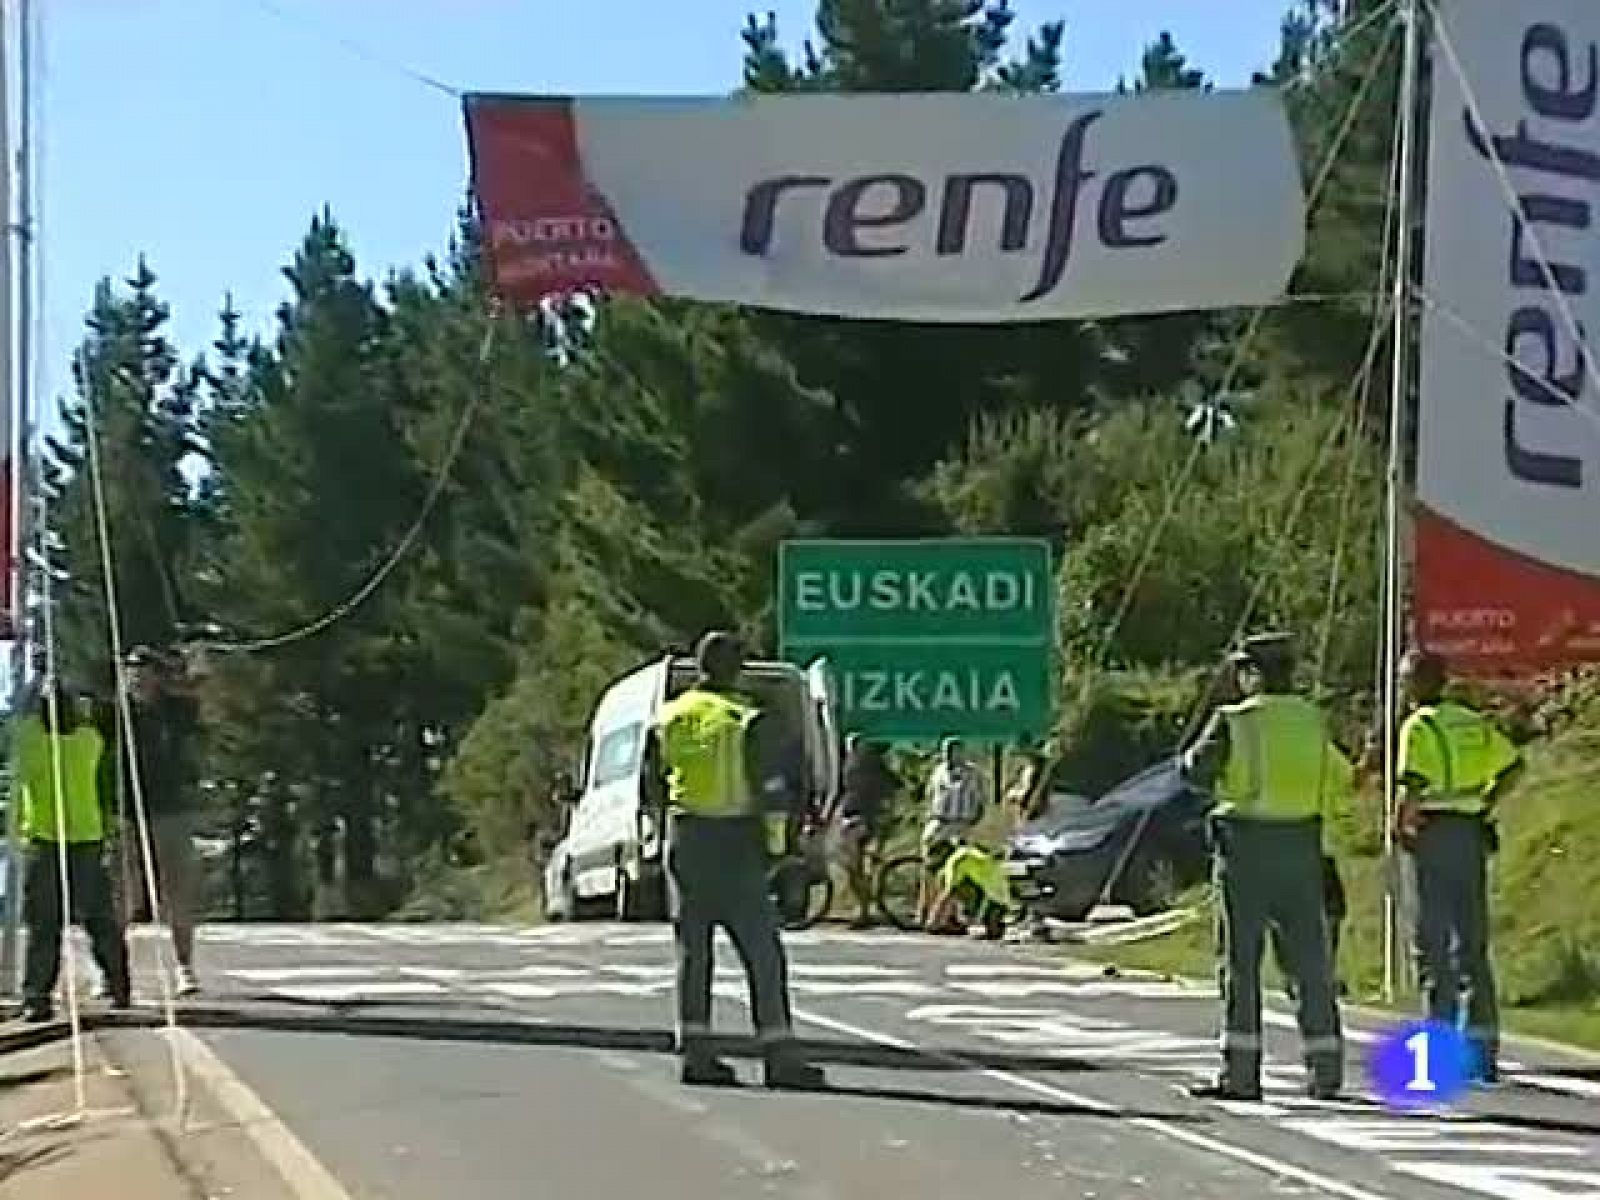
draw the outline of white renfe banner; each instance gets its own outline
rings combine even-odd
[[[1305,206],[1293,136],[1279,95],[1260,90],[1063,96],[849,94],[724,98],[569,98],[473,95],[465,103],[474,182],[496,284],[509,297],[526,302],[581,288],[665,295],[848,318],[938,322],[1007,323],[1261,305],[1280,297],[1303,251]]]
[[[1600,0],[1439,0],[1432,49],[1432,96],[1422,337],[1417,520],[1417,625],[1422,641],[1458,665],[1498,671],[1528,671],[1600,657],[1600,388],[1593,356],[1600,306]]]

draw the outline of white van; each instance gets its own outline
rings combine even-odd
[[[612,684],[599,700],[592,716],[582,764],[575,776],[579,794],[565,837],[552,852],[544,883],[546,915],[552,919],[575,918],[596,907],[620,920],[658,919],[666,909],[662,830],[642,806],[641,772],[646,730],[659,708],[690,687],[697,678],[696,662],[689,656],[669,655],[638,669]],[[746,663],[741,688],[799,736],[805,746],[812,801],[815,806],[831,805],[839,788],[841,752],[827,665],[821,658],[805,670],[788,663],[760,661]]]

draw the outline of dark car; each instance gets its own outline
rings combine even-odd
[[[1063,792],[1053,794],[1044,814],[1020,828],[1007,845],[1007,870],[1024,901],[1037,912],[1066,921],[1082,921],[1096,905],[1113,870],[1126,858],[1120,875],[1110,890],[1109,903],[1127,905],[1137,916],[1149,915],[1168,907],[1179,892],[1205,879],[1209,864],[1205,823],[1210,798],[1183,778],[1175,757],[1141,772],[1095,799]]]

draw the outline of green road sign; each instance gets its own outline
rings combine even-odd
[[[912,541],[793,541],[782,544],[779,557],[779,626],[784,657],[804,664],[824,655],[832,663],[842,728],[871,736],[919,741],[949,735],[1002,742],[1047,732],[1052,725],[1054,692],[1054,580],[1048,543],[1034,539],[979,538]]]

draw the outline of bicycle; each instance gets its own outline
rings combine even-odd
[[[834,897],[834,883],[826,851],[826,830],[808,823],[801,830],[786,853],[775,861],[769,869],[768,885],[784,929],[794,931],[809,929],[825,918],[831,910]]]
[[[874,898],[878,910],[891,925],[904,933],[924,930],[923,899],[932,897],[936,889],[936,875],[949,856],[969,844],[963,837],[943,845],[940,853],[927,858],[921,849],[903,852],[877,862],[874,867]],[[998,907],[986,897],[974,896],[973,906],[990,937],[999,937],[1011,910]]]

